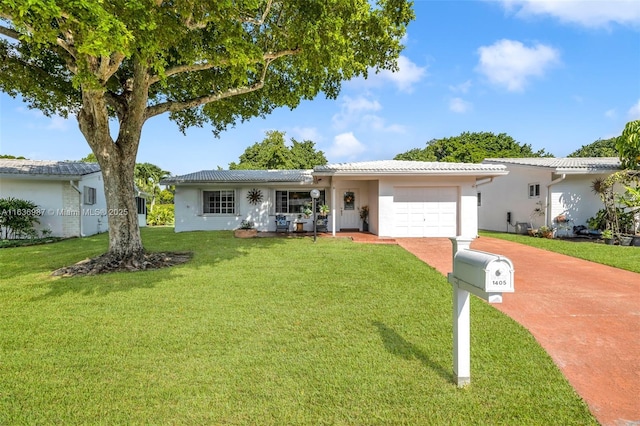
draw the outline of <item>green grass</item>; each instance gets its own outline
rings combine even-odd
[[[166,229],[143,229],[144,244],[151,251],[192,250],[195,258],[187,264],[163,270],[89,277],[51,278],[50,271],[105,251],[107,235],[36,246],[0,250],[0,424],[119,424],[402,425],[453,424],[476,425],[579,425],[598,424],[548,356],[525,329],[489,305],[472,297],[472,384],[462,390],[453,385],[451,289],[443,276],[398,246],[355,244],[345,240],[320,238],[315,244],[309,239],[234,239],[231,232],[197,232],[176,234]]]
[[[481,231],[479,235],[503,239],[551,251],[594,262],[599,263],[634,272],[640,273],[640,248],[631,246],[626,246],[608,245],[593,241],[589,241],[579,242],[560,239],[555,239],[539,238],[523,235],[489,231]]]

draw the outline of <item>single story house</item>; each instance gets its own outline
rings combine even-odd
[[[12,197],[27,200],[37,204],[42,213],[37,230],[50,230],[52,236],[65,237],[73,237],[88,236],[108,230],[107,209],[101,170],[97,163],[6,159],[0,159],[0,198]],[[137,202],[139,222],[142,226],[146,225],[146,199],[137,196]]]
[[[482,163],[486,165],[504,165],[509,174],[488,184],[478,187],[478,213],[480,229],[507,232],[526,233],[527,226],[535,228],[544,225],[556,228],[556,235],[563,236],[573,235],[573,226],[586,225],[588,220],[604,207],[599,195],[592,191],[592,182],[598,178],[605,178],[620,169],[620,160],[615,157],[602,157],[598,158],[487,158]]]
[[[327,204],[329,208],[328,229],[332,232],[364,229],[360,215],[361,207],[368,206],[368,231],[382,237],[449,237],[460,235],[475,237],[477,233],[477,183],[507,174],[504,165],[400,161],[390,160],[333,164],[318,166],[311,170],[206,170],[164,179],[160,184],[175,185],[175,231],[214,230],[236,230],[243,220],[253,221],[259,231],[276,231],[275,215],[285,215],[291,223],[292,232],[297,221],[296,229],[313,231],[313,221],[304,216],[304,210],[312,201],[310,191],[315,188],[321,192],[317,205]]]

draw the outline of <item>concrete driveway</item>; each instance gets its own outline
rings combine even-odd
[[[601,424],[614,426],[629,425],[640,425],[640,274],[634,273],[515,243],[487,237],[480,237],[472,242],[471,248],[503,255],[513,261],[515,272],[515,294],[503,294],[503,303],[493,305],[528,329],[549,354],[579,395],[586,401],[591,411]],[[398,244],[445,275],[452,270],[452,242],[445,238],[396,239]],[[637,257],[640,263],[640,248]]]

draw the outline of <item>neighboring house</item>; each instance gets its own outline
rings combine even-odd
[[[38,205],[43,214],[39,219],[40,224],[35,226],[37,230],[50,229],[53,236],[66,237],[88,236],[108,230],[107,209],[102,176],[99,165],[94,163],[63,161],[49,161],[0,159],[0,198],[10,197],[28,200]],[[139,221],[145,224],[146,203],[144,198],[138,198],[136,203],[139,210]]]
[[[306,231],[313,231],[313,221],[301,215],[305,205],[311,203],[310,189],[320,189],[319,204],[327,204],[330,208],[328,229],[332,232],[363,229],[359,211],[362,206],[369,206],[369,231],[379,236],[398,237],[449,237],[460,235],[475,237],[477,233],[477,208],[476,183],[506,174],[505,167],[500,165],[399,161],[390,160],[366,162],[321,165],[312,170],[208,170],[164,179],[160,184],[175,185],[175,231],[214,230],[232,230],[238,228],[242,220],[251,220],[259,231],[276,231],[275,214],[285,214],[292,224],[298,221],[303,222],[301,228]]]
[[[588,220],[604,207],[599,195],[592,191],[592,182],[598,178],[604,178],[619,170],[620,162],[618,158],[610,157],[600,158],[489,158],[482,162],[487,165],[504,165],[509,172],[507,176],[496,179],[492,182],[478,187],[478,204],[479,228],[486,230],[526,233],[526,224],[536,228],[543,225],[556,227],[558,236],[573,235],[573,226],[586,225]]]

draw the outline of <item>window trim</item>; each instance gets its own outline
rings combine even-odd
[[[97,192],[96,188],[87,186],[84,186],[83,191],[83,203],[86,205],[95,205],[97,201]]]
[[[313,189],[318,189],[321,194],[316,203],[316,212],[319,213],[320,205],[327,204],[326,199],[327,190],[319,188],[309,188],[309,190],[300,190],[300,188],[276,188],[273,193],[275,202],[273,204],[273,214],[294,215],[298,215],[303,213],[300,212],[292,211],[290,202],[289,193],[297,192],[296,193],[306,192],[308,193]],[[286,193],[286,211],[279,211],[278,206],[282,204],[278,197],[283,195],[281,193]],[[309,193],[307,202],[312,203],[312,199]],[[305,197],[304,200],[307,200]]]
[[[528,186],[528,198],[540,198],[540,183],[529,183]]]
[[[200,192],[201,200],[200,207],[202,216],[235,216],[238,210],[237,205],[238,196],[237,198],[237,190],[234,188],[217,188],[215,189],[202,189]],[[224,192],[231,193],[233,197],[231,204],[231,212],[228,211],[222,212],[222,199],[220,202],[220,212],[209,212],[205,211],[206,193],[214,193],[216,192],[221,193]],[[226,209],[230,209],[227,206]],[[220,193],[220,198],[222,196]]]

